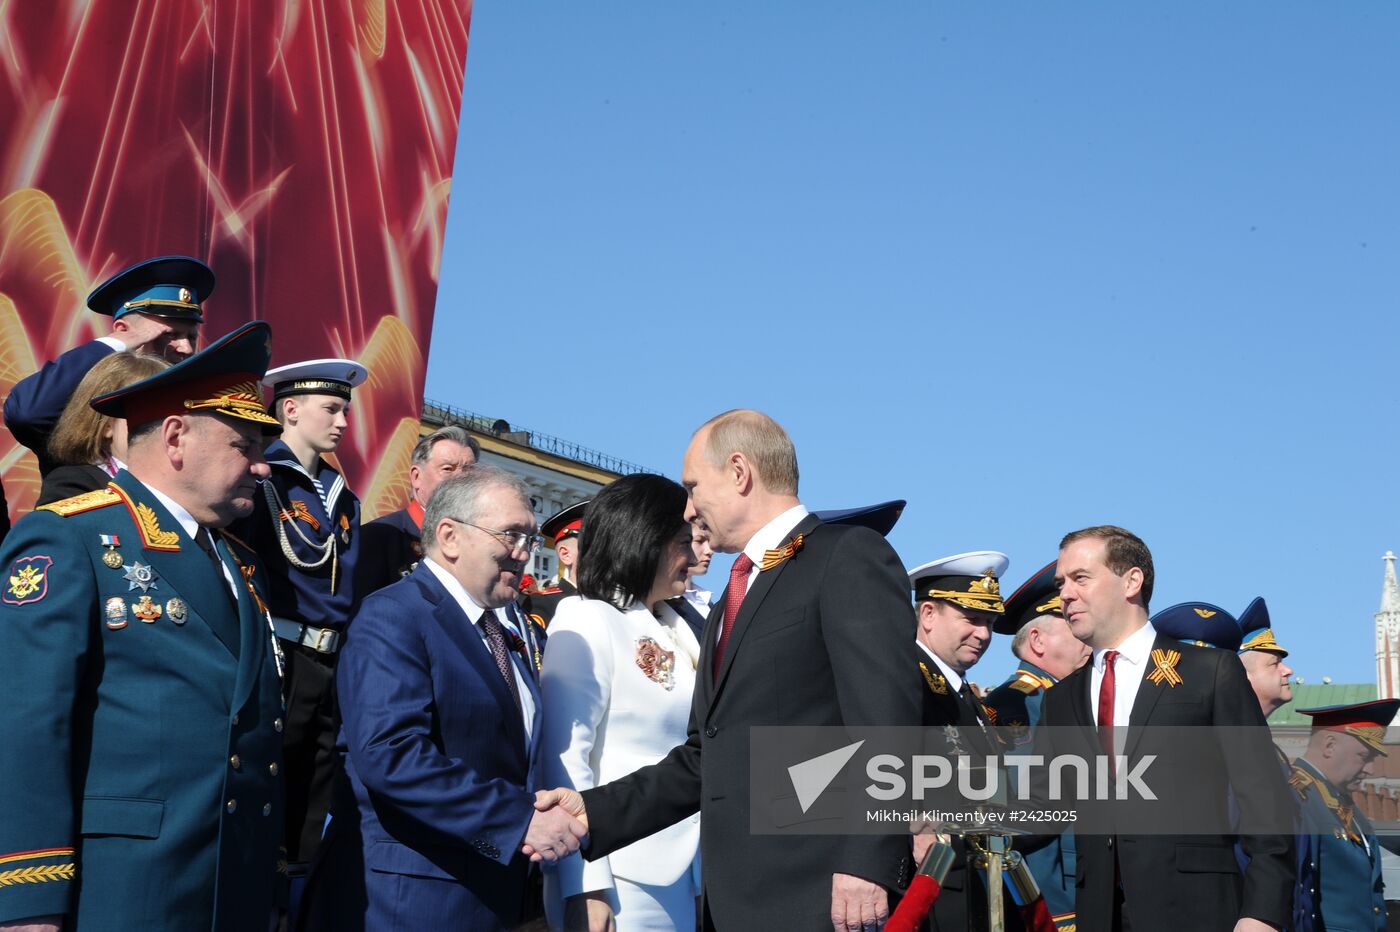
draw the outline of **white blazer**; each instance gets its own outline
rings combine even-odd
[[[664,603],[659,619],[638,602],[624,612],[606,602],[577,596],[561,600],[549,625],[541,677],[543,717],[541,758],[545,786],[570,786],[581,790],[607,783],[664,758],[674,746],[685,742],[700,648],[688,624]],[[614,888],[613,875],[638,883],[664,886],[675,882],[690,869],[699,849],[699,813],[591,863],[576,854],[559,861],[557,875],[561,897]]]

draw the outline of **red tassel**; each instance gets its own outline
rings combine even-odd
[[[1056,926],[1049,912],[1043,895],[1027,905],[1018,908],[1025,928],[1029,932],[1056,932]]]
[[[900,903],[884,926],[885,932],[915,932],[928,914],[941,891],[939,883],[932,877],[921,874],[914,877]]]

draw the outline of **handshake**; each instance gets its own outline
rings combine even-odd
[[[520,850],[533,861],[554,862],[578,850],[588,831],[588,821],[582,797],[577,791],[566,788],[537,791],[534,806],[536,811],[529,824]]]

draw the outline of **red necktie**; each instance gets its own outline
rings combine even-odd
[[[716,682],[732,628],[743,601],[747,593],[749,573],[754,564],[747,554],[741,552],[731,568],[724,609],[721,632],[715,654],[713,670],[713,677]]]
[[[1119,652],[1115,650],[1108,650],[1104,656],[1104,670],[1099,691],[1097,720],[1101,746],[1109,761],[1109,773],[1115,772],[1115,760],[1113,735],[1115,688],[1116,684],[1115,669],[1115,661]]]

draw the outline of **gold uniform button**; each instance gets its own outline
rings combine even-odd
[[[279,768],[278,763],[274,762],[269,765],[269,771],[272,776],[277,776],[279,772]]]
[[[240,719],[239,715],[235,713],[232,718],[232,723],[235,727],[239,724]]]
[[[283,730],[283,719],[279,717],[274,720],[274,728],[276,732],[281,733]]]
[[[234,814],[237,809],[237,799],[230,799],[226,804],[226,811],[230,814]]]
[[[265,803],[262,809],[262,815],[266,817],[271,814],[272,808],[270,803]]]
[[[241,759],[239,755],[235,753],[230,757],[229,761],[230,765],[233,769],[238,770],[241,766]]]

